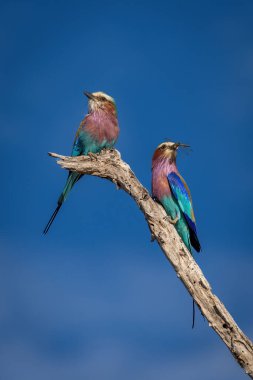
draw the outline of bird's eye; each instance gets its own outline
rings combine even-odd
[[[166,147],[166,145],[164,143],[161,147],[161,149],[165,149]]]

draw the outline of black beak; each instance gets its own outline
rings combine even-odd
[[[95,96],[91,93],[86,91],[82,92],[85,93],[83,94],[89,98],[87,99],[90,99],[95,100]]]
[[[186,148],[189,148],[191,146],[186,144],[185,144],[178,142],[174,144],[174,146],[177,150],[178,147]]]

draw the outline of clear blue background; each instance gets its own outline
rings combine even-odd
[[[179,167],[191,189],[203,253],[194,255],[213,288],[246,334],[253,339],[252,239],[253,185],[252,163],[253,121],[253,4],[251,0],[225,1],[13,1],[1,2],[0,10],[1,82],[1,204],[0,307],[0,380],[137,379],[239,380],[246,377],[226,348],[198,312],[195,330],[191,329],[192,300],[156,243],[150,244],[150,233],[143,217],[130,197],[105,180],[88,177],[81,180],[73,190],[48,235],[42,237],[42,231],[55,205],[67,175],[47,154],[48,150],[69,155],[76,129],[87,110],[87,100],[82,94],[82,90],[107,92],[116,99],[121,130],[117,147],[143,184],[150,190],[151,159],[154,148],[166,138],[191,144],[192,154],[181,153],[178,159]]]

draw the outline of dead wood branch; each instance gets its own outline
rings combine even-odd
[[[120,155],[116,150],[102,152],[96,159],[87,156],[71,157],[50,153],[52,157],[60,158],[57,162],[62,168],[78,172],[84,174],[92,175],[108,179],[114,183],[117,187],[126,191],[135,201],[143,213],[148,224],[153,238],[156,239],[163,252],[174,268],[178,277],[183,283],[192,297],[193,297],[201,312],[209,322],[209,326],[213,328],[231,352],[235,359],[250,377],[253,379],[253,344],[249,339],[240,329],[222,303],[212,292],[210,285],[192,256],[187,250],[172,224],[167,220],[165,211],[160,205],[153,201],[148,192],[138,180],[128,164],[121,160]]]

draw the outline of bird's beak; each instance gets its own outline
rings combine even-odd
[[[178,147],[188,148],[191,146],[186,144],[185,144],[178,142],[174,144],[175,149],[179,148]]]
[[[95,100],[95,96],[91,93],[86,91],[82,92],[85,93],[83,94],[89,98],[87,99],[90,99]]]

